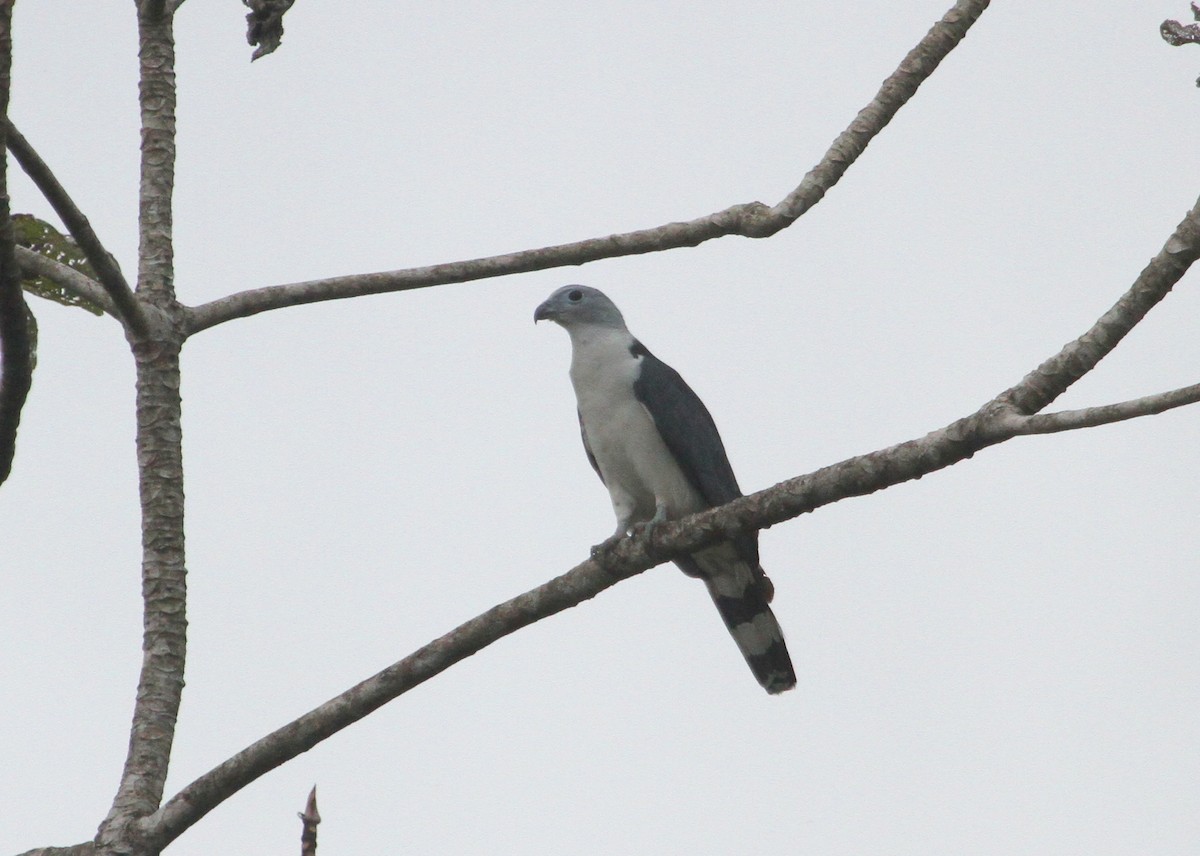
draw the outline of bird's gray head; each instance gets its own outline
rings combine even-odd
[[[581,285],[567,285],[556,290],[535,310],[534,323],[543,320],[553,321],[568,329],[587,325],[623,329],[625,325],[621,312],[607,296],[597,289]]]

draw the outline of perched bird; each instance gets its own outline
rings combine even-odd
[[[636,531],[723,504],[742,496],[714,421],[703,403],[676,371],[658,359],[628,331],[618,307],[600,290],[580,285],[568,285],[558,289],[536,308],[534,320],[551,320],[566,329],[573,345],[570,376],[576,395],[583,443],[589,460],[609,492],[617,523],[615,533],[593,549],[601,549]],[[769,694],[794,688],[797,679],[779,625],[769,606],[774,591],[759,562],[757,533],[750,533],[674,560],[683,573],[703,579],[718,610],[756,678]]]

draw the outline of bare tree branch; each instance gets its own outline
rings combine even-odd
[[[24,274],[44,277],[69,292],[100,307],[107,313],[115,315],[115,306],[109,295],[97,281],[75,269],[25,247],[16,246],[16,259]]]
[[[1023,415],[1038,413],[1089,371],[1120,342],[1151,309],[1166,296],[1195,260],[1200,239],[1200,200],[1179,224],[1162,249],[1148,264],[1128,291],[1084,334],[1040,365],[1017,385],[1003,393],[998,400]]]
[[[263,738],[192,782],[141,825],[142,834],[157,847],[164,847],[211,810],[257,778],[306,751],[390,701],[506,635],[590,599],[611,586],[672,558],[753,529],[760,529],[848,497],[862,495],[918,477],[966,459],[981,448],[1008,438],[985,429],[992,409],[988,407],[924,437],[838,463],[680,521],[660,524],[651,534],[629,538],[558,577],[481,614],[368,679]]]
[[[257,742],[188,785],[141,825],[147,840],[162,848],[219,804],[247,784],[365,716],[391,700],[517,629],[576,605],[624,579],[648,568],[667,557],[650,558],[643,544],[623,543],[607,570],[595,560],[586,561],[568,573],[493,608]]]
[[[110,304],[116,310],[111,313],[137,335],[145,334],[146,320],[139,303],[114,258],[99,240],[85,215],[80,210],[46,164],[14,125],[7,121],[7,147],[53,208],[90,263],[101,285],[111,298]]]
[[[270,310],[316,302],[462,282],[564,266],[579,265],[596,260],[692,246],[727,235],[766,238],[787,227],[820,200],[937,67],[989,5],[989,0],[959,0],[904,59],[897,70],[886,80],[872,102],[865,107],[795,190],[772,209],[760,202],[742,203],[700,218],[647,229],[502,255],[404,270],[346,276],[268,287],[238,293],[186,310],[188,334],[231,320]]]
[[[1016,402],[1050,402],[1072,366],[1085,374],[1154,304],[1146,295],[1165,296],[1184,271],[1200,256],[1200,200],[1126,294],[1083,335],[1045,362],[1016,386],[999,394],[976,411],[920,438],[846,460],[679,521],[663,523],[650,533],[625,539],[559,577],[491,609],[251,745],[184,788],[139,826],[146,839],[161,848],[242,787],[500,638],[593,597],[613,585],[679,555],[752,531],[766,528],[846,498],[863,495],[928,474],[972,457],[976,452],[1030,431],[1026,426],[1039,424],[1018,410]],[[1170,393],[1172,407],[1200,399],[1194,387]],[[1075,417],[1049,413],[1046,426],[1058,418],[1069,421]],[[1089,419],[1079,419],[1078,427],[1088,427]],[[1144,407],[1146,414],[1164,401]]]
[[[165,308],[174,303],[173,226],[172,208],[176,158],[175,129],[176,88],[173,25],[173,9],[165,6],[165,0],[143,0],[144,5],[139,17],[140,50],[139,102],[141,107],[141,151],[139,205],[139,258],[137,292],[152,302]]]
[[[1200,401],[1200,383],[1178,389],[1112,404],[1082,409],[1032,415],[1022,418],[1016,428],[1016,433],[1025,435],[1051,433],[1093,427],[1160,413]]]
[[[840,134],[822,159],[805,177],[797,188],[771,210],[773,214],[784,217],[789,224],[815,205],[865,150],[870,141],[884,128],[951,51],[964,39],[969,29],[989,6],[989,0],[975,1],[959,0],[907,55],[895,71],[885,80],[876,96],[858,115],[848,128]]]
[[[15,241],[7,189],[7,158],[0,158],[0,373],[0,483],[4,482],[11,472],[21,414],[32,383],[33,361],[33,347],[30,333],[28,309],[25,302],[21,281],[21,272],[16,260]],[[12,1],[0,2],[0,118],[7,115],[10,90]],[[4,128],[0,126],[0,145],[3,141]]]
[[[450,284],[583,263],[600,259],[696,245],[715,237],[731,234],[753,234],[769,215],[769,209],[761,203],[748,203],[688,222],[667,224],[656,228],[490,257],[404,270],[346,276],[270,287],[237,293],[185,311],[188,335],[232,319],[246,317],[268,310],[322,301]]]

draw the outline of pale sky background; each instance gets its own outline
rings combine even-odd
[[[531,323],[534,306],[564,282],[593,284],[615,298],[636,335],[687,378],[713,411],[744,489],[751,490],[926,432],[970,412],[1090,326],[1125,290],[1200,194],[1200,50],[1165,46],[1158,23],[1188,15],[1186,0],[997,3],[822,203],[783,234],[488,281],[271,312],[200,333],[183,353],[191,651],[169,794],[246,745],[483,610],[571,568],[613,527],[607,496],[580,449],[562,330]],[[307,789],[320,787],[320,854],[1194,854],[1200,846],[1200,584],[1197,528],[1200,407],[1099,429],[1013,441],[923,480],[832,506],[763,533],[762,552],[799,676],[798,690],[772,699],[756,686],[700,584],[665,565],[498,643],[248,787],[173,844],[173,855],[295,853]],[[755,198],[773,204],[795,186],[950,0],[771,3],[296,3],[280,52],[251,66],[240,3],[190,0],[178,14],[179,172],[176,206],[178,298],[191,305],[255,286],[478,257],[688,219]],[[116,322],[39,302],[40,355],[12,478],[0,489],[0,853],[91,838],[117,787],[141,654],[132,360]],[[54,169],[131,278],[136,270],[136,41],[132,3],[19,2],[11,116]],[[1111,357],[1056,405],[1082,408],[1200,381],[1200,273],[1193,271]],[[52,216],[26,180],[13,176],[14,210]]]

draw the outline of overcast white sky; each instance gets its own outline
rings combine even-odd
[[[532,323],[532,309],[558,284],[584,281],[612,295],[637,336],[688,379],[713,412],[747,491],[923,433],[973,410],[1087,328],[1128,286],[1200,193],[1200,50],[1165,46],[1158,23],[1187,15],[1185,0],[1103,0],[1089,3],[998,2],[824,202],[783,234],[497,280],[273,312],[200,333],[184,350],[191,654],[169,794],[252,741],[476,614],[571,567],[613,526],[607,497],[580,450],[562,330]],[[700,585],[666,565],[495,645],[255,783],[173,844],[172,854],[296,853],[304,795],[320,786],[320,853],[669,854],[1194,854],[1200,841],[1200,592],[1197,527],[1200,407],[1105,428],[1015,441],[920,481],[831,507],[763,533],[762,553],[800,678],[797,691],[771,699],[756,686]],[[687,219],[754,198],[773,204],[798,183],[950,0],[772,3],[296,3],[280,52],[251,66],[240,4],[190,0],[178,14],[179,168],[176,214],[179,299],[192,305],[253,286],[477,257]],[[0,807],[0,853],[89,839],[108,807],[123,762],[141,647],[132,363],[116,322],[37,302],[41,348],[12,478],[0,489]],[[136,271],[136,40],[131,3],[39,2],[17,6],[12,117],[66,184],[130,277]],[[1197,272],[1059,405],[1098,405],[1200,381]],[[14,210],[52,216],[30,185],[13,178]]]

